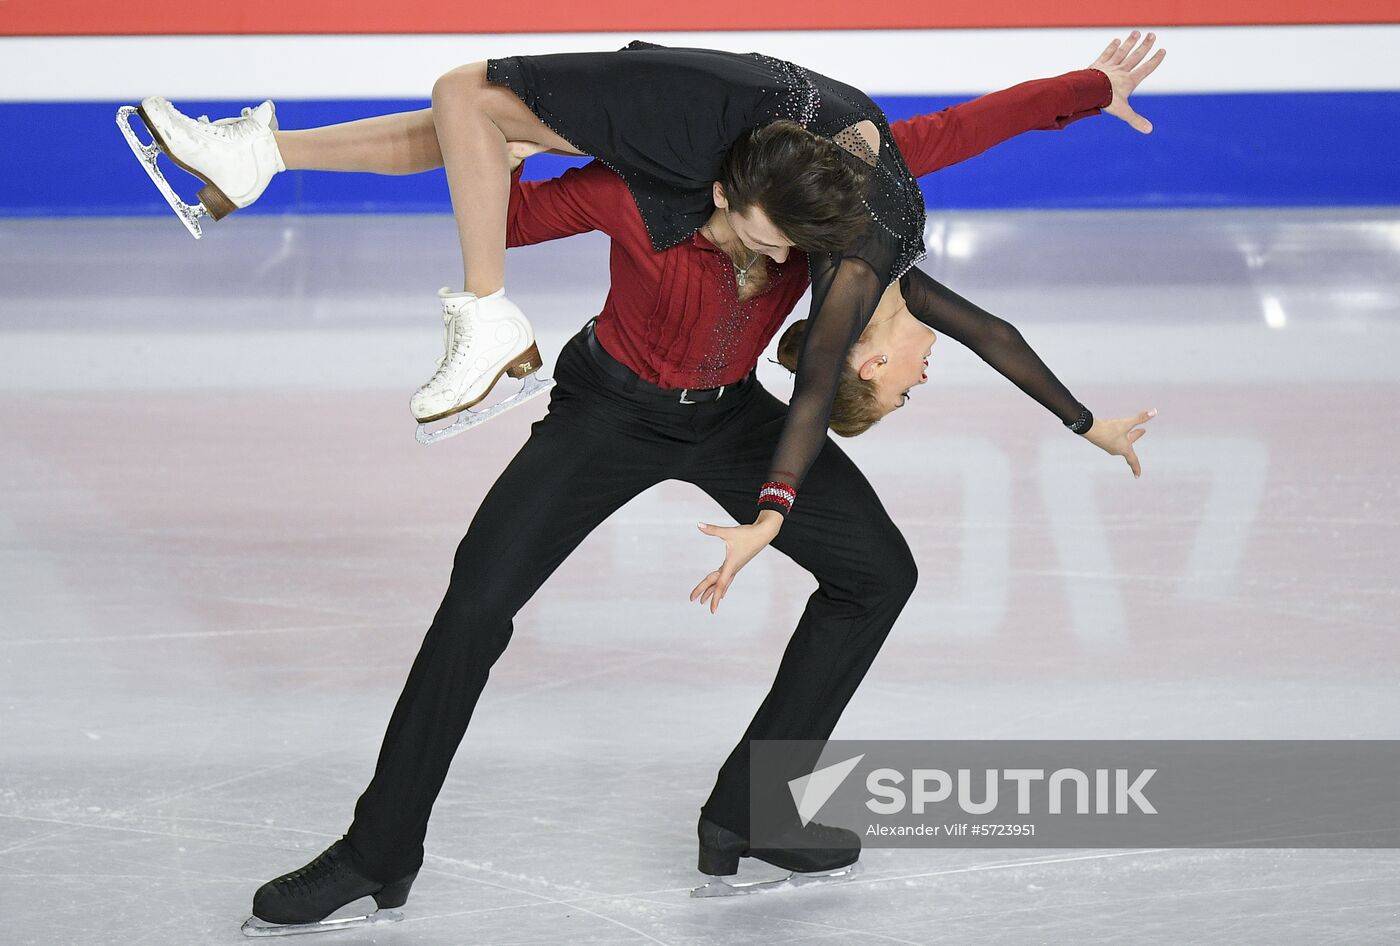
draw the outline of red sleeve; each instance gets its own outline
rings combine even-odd
[[[571,168],[557,178],[526,182],[521,180],[523,164],[512,173],[507,222],[506,246],[530,245],[598,229],[610,235],[618,222],[626,218],[628,207],[636,217],[635,204],[625,184],[615,173],[595,160],[580,168]]]
[[[1097,114],[1112,101],[1112,88],[1107,76],[1097,69],[1084,69],[1047,79],[1029,81],[937,112],[918,116],[890,125],[894,140],[915,178],[976,156],[1002,142],[1030,130],[1056,130],[1082,118]]]

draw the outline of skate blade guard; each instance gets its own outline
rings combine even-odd
[[[847,882],[861,872],[861,865],[858,861],[843,867],[828,871],[806,873],[792,872],[786,877],[768,881],[735,882],[736,875],[725,877],[714,877],[704,884],[691,890],[690,895],[694,898],[718,898],[777,892],[805,887]]]

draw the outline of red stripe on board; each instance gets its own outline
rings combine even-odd
[[[1039,0],[1005,0],[999,3],[969,3],[964,0],[906,0],[866,5],[843,0],[775,0],[749,5],[729,3],[702,8],[628,0],[589,4],[575,0],[540,0],[521,4],[451,0],[405,0],[396,4],[372,0],[241,0],[223,5],[153,0],[130,5],[101,0],[0,0],[0,35],[293,34],[618,32],[1048,27],[1331,24],[1400,22],[1400,5],[1392,0],[1080,0],[1075,4],[1052,4]]]

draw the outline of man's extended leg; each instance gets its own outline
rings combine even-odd
[[[292,933],[325,928],[324,918],[348,902],[371,895],[382,910],[404,904],[422,859],[422,845],[430,812],[490,670],[510,639],[514,614],[595,525],[637,493],[670,475],[674,442],[653,424],[637,419],[631,405],[614,391],[591,359],[582,333],[566,346],[558,363],[560,384],[553,391],[547,416],[532,427],[531,437],[490,490],[459,547],[449,588],[422,646],[388,727],[373,780],[360,799],[350,831],[312,862],[264,884],[254,896],[252,925],[273,923]]]
[[[743,836],[749,835],[749,741],[756,739],[826,740],[914,589],[918,574],[910,549],[867,480],[830,438],[801,485],[796,503],[773,546],[813,574],[818,583],[792,637],[771,688],[742,739],[726,761],[703,812],[706,818]],[[717,449],[692,479],[741,523],[753,519],[757,486],[764,480],[786,407],[763,391],[742,428],[723,451]]]
[[[492,665],[504,650],[512,634],[514,616],[552,572],[593,529],[627,501],[662,478],[650,456],[607,427],[580,421],[571,411],[558,409],[558,387],[550,415],[536,424],[530,438],[487,495],[457,551],[449,588],[428,632],[388,726],[374,778],[360,799],[347,838],[365,874],[387,882],[418,867],[429,814]]]

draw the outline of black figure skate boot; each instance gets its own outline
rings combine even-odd
[[[860,849],[860,837],[853,831],[812,822],[802,827],[795,824],[784,833],[773,847],[751,849],[747,838],[702,817],[698,823],[699,847],[699,871],[716,879],[690,891],[693,897],[729,896],[791,888],[819,883],[847,880],[857,872]],[[729,882],[736,874],[741,857],[753,857],[791,872],[788,877],[778,880],[738,884]]]
[[[344,840],[339,840],[308,864],[268,882],[258,889],[253,900],[253,916],[243,926],[244,934],[250,936],[281,935],[360,926],[403,919],[401,914],[393,910],[406,902],[417,871],[388,884],[369,879],[355,870]],[[324,919],[346,904],[366,896],[372,896],[379,910],[372,914],[333,920]]]

